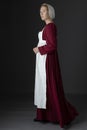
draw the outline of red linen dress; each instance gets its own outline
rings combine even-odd
[[[36,118],[38,121],[42,121],[44,120],[52,122],[58,122],[60,126],[61,127],[65,127],[63,126],[75,119],[76,116],[79,115],[79,114],[74,106],[68,101],[67,100],[64,94],[62,79],[60,67],[59,62],[57,48],[57,29],[55,24],[53,23],[49,23],[47,24],[46,24],[43,31],[43,35],[42,36],[43,40],[46,40],[47,45],[45,45],[38,47],[39,51],[41,55],[47,54],[46,63],[46,76],[47,90],[46,95],[47,93],[47,100],[46,109],[37,108],[36,113]]]

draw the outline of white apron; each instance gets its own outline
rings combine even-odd
[[[41,55],[39,51],[36,55],[36,61],[35,76],[35,81],[34,96],[34,105],[38,106],[37,107],[37,108],[41,108],[46,109],[46,60],[47,54]],[[46,41],[44,40],[42,40],[42,35],[43,31],[41,31],[38,33],[38,37],[39,41],[37,45],[38,46],[42,46],[46,44]]]

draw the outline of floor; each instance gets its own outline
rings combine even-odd
[[[0,99],[0,130],[59,130],[63,129],[59,126],[59,124],[48,123],[34,122],[33,119],[35,118],[36,110],[36,106],[34,106],[33,101],[33,96],[29,95],[12,95],[2,96]],[[66,94],[66,98],[77,108],[80,114],[71,124],[67,127],[64,129],[75,130],[87,130],[87,100],[87,95],[82,95],[80,94],[76,95],[70,94]]]

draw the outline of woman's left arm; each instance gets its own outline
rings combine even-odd
[[[56,26],[54,24],[50,24],[46,26],[48,27],[44,28],[47,30],[45,30],[46,40],[47,45],[45,45],[38,47],[38,49],[41,55],[45,55],[44,54],[55,52],[53,51],[57,50],[57,37],[56,32],[57,34],[56,30]]]

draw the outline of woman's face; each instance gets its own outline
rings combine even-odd
[[[45,21],[45,20],[49,18],[48,11],[46,7],[44,6],[43,5],[40,9],[40,15],[41,19]]]

